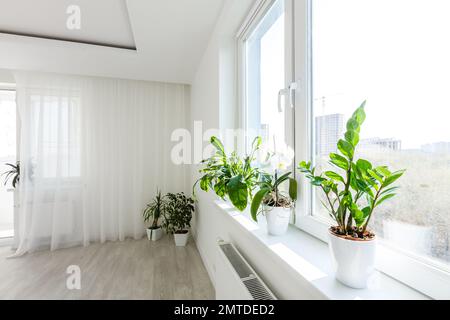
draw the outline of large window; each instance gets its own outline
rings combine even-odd
[[[450,45],[448,41],[450,2],[443,0],[422,1],[400,0],[393,1],[385,0],[314,0],[312,10],[312,54],[314,149],[314,161],[321,167],[327,167],[328,153],[336,151],[336,142],[344,135],[345,123],[353,111],[363,100],[367,99],[367,120],[362,129],[358,155],[379,165],[386,164],[395,170],[406,169],[406,173],[399,183],[401,189],[395,199],[378,207],[371,227],[390,244],[418,255],[434,259],[445,267],[450,267],[450,131],[448,125],[450,114],[450,97],[448,93],[450,66]],[[313,214],[326,216],[315,202]]]

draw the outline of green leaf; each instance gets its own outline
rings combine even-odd
[[[338,154],[334,153],[330,153],[330,163],[331,163],[342,169],[347,170],[348,170],[349,164],[348,160],[344,157]]]
[[[253,140],[252,145],[252,150],[258,150],[260,147],[262,143],[262,138],[259,136],[258,136]]]
[[[298,186],[297,181],[295,179],[291,178],[289,180],[289,195],[292,200],[295,201],[297,200]]]
[[[357,110],[356,110],[352,116],[353,119],[357,121],[357,123],[361,126],[365,120],[366,118],[365,110],[364,110],[366,103],[366,101],[365,100]]]
[[[316,177],[312,177],[311,182],[312,185],[317,186],[321,186],[324,181],[325,183],[326,179],[319,176],[314,176]]]
[[[253,198],[253,200],[251,206],[251,215],[254,221],[257,221],[257,216],[259,208],[264,198],[271,190],[269,189],[260,189],[255,195]]]
[[[231,178],[227,185],[227,192],[231,202],[238,210],[243,211],[247,207],[248,191],[247,185],[243,182],[243,178],[240,174],[236,176]]]
[[[368,161],[363,159],[359,159],[356,163],[356,165],[361,171],[365,173],[368,170],[372,169],[372,164]]]
[[[347,158],[352,159],[354,154],[354,147],[347,141],[342,139],[338,141],[338,145],[337,146],[340,152],[347,157]]]
[[[385,201],[389,199],[394,197],[397,194],[393,193],[390,193],[392,194],[389,194],[383,197],[379,200],[376,202],[375,206],[379,206],[380,205]]]
[[[371,177],[372,177],[381,183],[383,183],[383,181],[382,177],[381,177],[374,171],[370,169],[368,170],[367,171]]]
[[[352,203],[349,209],[350,209],[351,214],[353,219],[355,220],[357,227],[359,227],[364,224],[364,223],[366,219],[364,212],[361,210],[359,208],[356,203]]]
[[[209,183],[210,181],[208,175],[206,175],[202,177],[200,181],[200,187],[203,191],[208,192],[209,188]]]
[[[405,172],[405,170],[401,170],[401,171],[394,172],[394,173],[385,179],[384,183],[383,183],[382,187],[386,187],[390,185],[400,178]]]
[[[332,171],[328,171],[324,173],[326,174],[325,175],[329,178],[336,181],[339,181],[345,184],[345,181],[343,177],[336,173]]]
[[[217,195],[222,198],[224,198],[226,194],[226,186],[224,182],[225,181],[220,181],[214,185],[214,190]]]
[[[388,170],[389,169],[385,166],[381,166],[376,168],[377,173],[378,173],[384,176],[384,177],[388,177],[393,174]]]
[[[346,127],[348,132],[349,131],[354,131],[358,133],[360,132],[360,125],[356,119],[352,118],[351,117],[348,121]]]
[[[356,131],[350,130],[345,133],[345,137],[346,141],[350,143],[353,147],[356,147],[359,142],[359,135]]]
[[[289,173],[286,173],[279,177],[278,178],[274,183],[274,189],[278,188],[279,185],[283,182],[287,180],[291,174],[291,172],[287,172]]]
[[[397,190],[398,189],[400,188],[397,185],[396,187],[392,187],[387,189],[382,192],[381,191],[381,195],[383,195],[391,193]]]
[[[220,155],[225,156],[224,146],[223,145],[221,141],[217,137],[213,136],[212,136],[210,140],[211,144],[216,148]]]

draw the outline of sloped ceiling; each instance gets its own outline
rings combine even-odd
[[[30,70],[157,81],[180,83],[190,83],[208,42],[218,16],[225,0],[42,0],[38,1],[20,0],[0,0],[0,68]],[[70,15],[66,11],[70,5],[77,5],[80,9],[80,30],[71,30],[66,27],[66,22]],[[95,45],[86,43],[102,44]],[[132,48],[125,49],[116,47]]]

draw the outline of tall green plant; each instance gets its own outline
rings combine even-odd
[[[148,222],[152,219],[152,223],[150,229],[155,229],[159,228],[158,223],[161,217],[163,217],[164,203],[164,198],[162,195],[160,190],[159,189],[156,196],[151,203],[147,205],[143,213],[144,222]]]
[[[337,146],[339,153],[330,153],[330,163],[338,170],[334,171],[327,171],[318,175],[316,173],[316,168],[312,167],[311,162],[301,162],[298,169],[307,176],[312,185],[321,189],[326,197],[326,202],[321,202],[338,225],[334,230],[337,234],[361,238],[367,237],[367,228],[375,209],[385,201],[394,197],[398,188],[392,185],[404,174],[404,170],[392,172],[385,166],[374,167],[372,163],[364,159],[354,160],[355,150],[359,142],[361,126],[366,119],[365,108],[365,100],[348,121],[346,127],[345,139],[339,140]]]
[[[290,178],[291,172],[288,172],[278,177],[278,173],[276,170],[273,176],[269,175],[264,178],[266,179],[259,183],[260,188],[253,198],[251,206],[251,215],[254,220],[257,221],[257,216],[260,212],[261,204],[272,207],[292,207],[297,198],[297,184],[296,179]],[[279,189],[280,185],[288,180],[289,183],[289,197],[288,197],[281,193]]]
[[[232,152],[230,156],[227,156],[223,144],[218,138],[213,136],[210,143],[216,148],[216,153],[211,157],[201,162],[206,166],[198,172],[204,174],[194,185],[194,194],[195,192],[195,187],[199,182],[201,190],[208,192],[211,188],[221,199],[229,198],[232,203],[238,210],[243,211],[251,200],[253,191],[262,177],[266,175],[257,168],[252,167],[252,163],[255,159],[255,155],[261,145],[261,137],[255,138],[252,144],[252,149],[249,155],[241,159],[236,152]]]

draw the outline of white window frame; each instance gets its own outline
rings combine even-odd
[[[296,93],[295,132],[295,164],[303,160],[311,159],[310,147],[312,143],[311,127],[312,123],[311,110],[312,106],[311,95],[312,78],[311,69],[311,32],[311,0],[295,0],[294,4],[295,64],[295,77],[301,85]],[[433,260],[419,256],[392,246],[385,241],[379,239],[377,249],[377,269],[382,272],[435,299],[450,299],[450,272],[445,271],[448,267]],[[305,178],[297,175],[301,192],[296,210],[296,226],[323,241],[328,242],[329,236],[328,229],[330,224],[325,219],[312,215],[312,188]]]
[[[247,86],[246,67],[247,63],[246,46],[246,42],[259,23],[277,0],[257,0],[254,4],[236,35],[237,45],[237,75],[238,79],[237,83],[238,105],[238,122],[241,129],[246,129],[247,125]],[[286,67],[285,81],[286,87],[293,82],[294,76],[294,68],[293,35],[293,15],[285,15],[285,37],[287,45],[285,49],[285,69]],[[285,104],[286,120],[291,120],[286,122],[285,132],[294,133],[294,116],[295,110],[288,107],[288,99],[283,100]],[[286,144],[294,149],[294,138],[295,134],[286,134]],[[285,0],[285,12],[293,12],[293,2],[297,0]],[[244,150],[237,150],[243,154],[248,151],[247,141],[240,141],[239,146],[244,146]],[[246,139],[244,136],[240,139]]]

